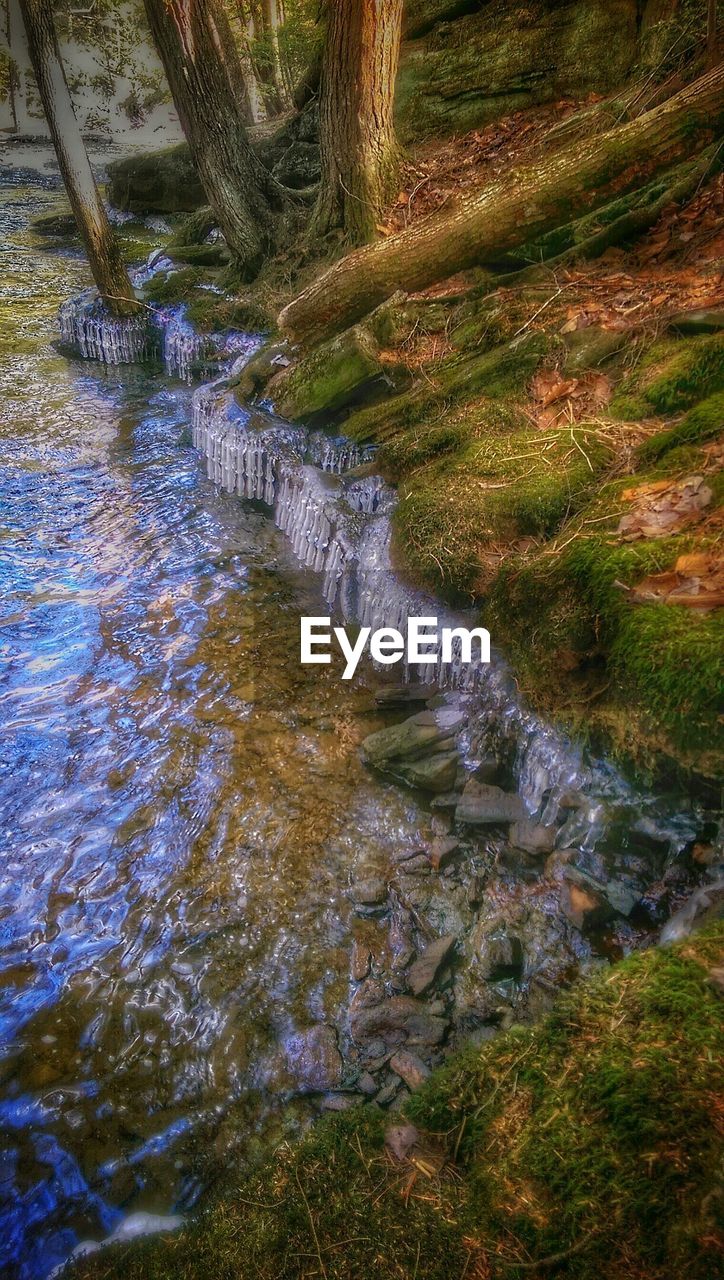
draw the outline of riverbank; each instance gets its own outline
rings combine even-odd
[[[317,1275],[331,1280],[466,1276],[495,1280],[556,1272],[576,1280],[665,1280],[673,1274],[707,1280],[718,1271],[721,1243],[715,1225],[719,1206],[721,1003],[723,926],[719,925],[671,949],[655,949],[632,957],[572,989],[545,1020],[532,1029],[515,1028],[486,1046],[469,1048],[432,1077],[394,1116],[366,1107],[322,1122],[299,1144],[283,1144],[268,1164],[226,1192],[194,1225],[172,1234],[106,1250],[77,1262],[71,1273],[80,1280],[164,1280],[170,1276],[199,1280],[211,1276],[282,1280]]]
[[[453,604],[471,606],[514,665],[522,692],[540,712],[642,776],[667,785],[721,781],[724,740],[716,708],[722,635],[720,530],[724,375],[724,298],[720,273],[724,197],[719,154],[712,147],[698,159],[682,161],[663,177],[505,258],[498,273],[471,270],[417,295],[398,294],[353,327],[317,347],[278,341],[275,330],[277,311],[340,252],[334,241],[310,253],[299,246],[269,265],[252,287],[234,285],[223,243],[192,243],[183,229],[168,245],[176,270],[151,280],[144,295],[153,305],[183,305],[198,328],[244,327],[269,332],[269,345],[239,379],[238,396],[270,399],[284,417],[306,425],[333,420],[347,436],[377,448],[376,466],[401,495],[394,517],[396,562],[407,579]],[[389,235],[419,220],[460,191],[516,164],[540,160],[583,127],[597,127],[594,107],[565,104],[512,115],[457,139],[422,143],[412,152],[402,189],[384,228]],[[272,154],[296,155],[299,145],[283,124]],[[136,199],[134,166],[120,168]]]

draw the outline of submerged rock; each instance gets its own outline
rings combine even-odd
[[[582,930],[605,923],[613,916],[614,910],[607,898],[604,884],[599,883],[585,873],[574,867],[566,867],[561,893],[561,907],[565,915],[575,928]]]
[[[412,964],[408,973],[408,984],[414,995],[418,996],[428,991],[435,981],[440,971],[449,959],[455,946],[456,937],[448,935],[435,940],[428,945],[420,956]]]
[[[342,1083],[343,1061],[338,1047],[336,1031],[330,1025],[319,1024],[306,1030],[292,1035],[284,1042],[283,1050],[286,1067],[295,1084],[298,1093],[323,1093],[339,1087]]]
[[[497,786],[480,782],[473,778],[466,783],[455,813],[456,821],[472,825],[494,825],[502,823],[514,823],[525,819],[525,810],[522,799],[516,793],[507,793]]]
[[[390,998],[368,1008],[353,1009],[351,1016],[351,1030],[353,1039],[358,1043],[368,1041],[373,1038],[380,1038],[387,1045],[399,1045],[405,1041],[414,1044],[438,1045],[446,1036],[448,1021],[423,1002],[412,997],[399,995]]]

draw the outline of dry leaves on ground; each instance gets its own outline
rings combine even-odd
[[[679,480],[664,479],[627,489],[621,494],[623,501],[634,503],[633,509],[621,518],[617,531],[623,541],[629,542],[644,538],[658,539],[697,523],[701,518],[712,497],[712,490],[706,485],[703,475],[692,475]]]
[[[724,556],[705,552],[679,556],[672,570],[648,576],[631,591],[629,598],[632,603],[647,603],[656,602],[702,609],[711,609],[724,606]]]
[[[531,382],[531,393],[535,402],[532,417],[538,429],[545,430],[568,423],[577,422],[596,414],[608,403],[611,395],[611,382],[605,374],[593,371],[578,377],[566,377],[557,369],[540,371]]]

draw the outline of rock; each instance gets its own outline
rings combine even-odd
[[[711,884],[703,886],[695,891],[688,900],[671,918],[663,928],[660,937],[660,945],[668,945],[683,940],[696,930],[701,928],[708,923],[724,916],[724,880],[719,880]]]
[[[400,1080],[396,1077],[387,1082],[380,1090],[375,1099],[377,1105],[382,1107],[390,1105],[394,1100],[400,1087]]]
[[[347,896],[356,904],[371,907],[377,906],[387,901],[387,886],[383,878],[373,877],[356,883],[350,889]]]
[[[326,1092],[339,1087],[342,1082],[343,1061],[338,1048],[336,1032],[330,1025],[319,1024],[306,1030],[294,1034],[282,1045],[287,1068],[295,1083],[297,1091],[301,1093]]]
[[[363,1071],[358,1078],[357,1082],[357,1086],[361,1093],[367,1097],[372,1097],[377,1093],[378,1085],[373,1076],[369,1071]]]
[[[615,914],[605,894],[605,886],[598,883],[577,868],[566,867],[561,892],[561,907],[565,915],[574,926],[581,931],[604,923]]]
[[[372,956],[369,946],[355,939],[352,946],[351,965],[351,977],[356,982],[362,982],[369,974]]]
[[[272,169],[273,176],[283,185],[293,189],[302,189],[313,185],[319,181],[321,174],[320,148],[316,143],[297,140],[287,148]]]
[[[385,770],[393,776],[413,787],[433,793],[446,792],[455,781],[459,762],[457,750],[435,754],[422,760],[401,763],[394,767],[390,766]]]
[[[149,153],[137,153],[112,162],[108,167],[108,199],[115,208],[137,213],[164,213],[193,212],[208,203],[187,144],[181,144]]]
[[[420,1140],[420,1135],[417,1129],[412,1124],[400,1124],[389,1127],[385,1133],[384,1143],[389,1152],[399,1161],[405,1160]]]
[[[417,1089],[431,1074],[430,1070],[418,1056],[408,1050],[398,1050],[390,1059],[389,1066],[408,1086],[412,1090]]]
[[[452,708],[445,707],[435,710],[425,710],[396,725],[378,731],[365,738],[362,744],[363,758],[367,763],[381,767],[392,761],[413,761],[432,754],[439,750],[440,744],[452,738],[464,725],[465,717]]]
[[[437,686],[429,684],[410,684],[383,686],[375,691],[375,701],[378,706],[389,708],[403,707],[413,703],[426,702],[439,692]]]
[[[452,837],[441,837],[433,840],[430,848],[429,859],[432,866],[436,870],[442,870],[453,860],[454,856],[461,846],[460,841]]]
[[[321,1104],[323,1111],[336,1112],[342,1112],[361,1105],[362,1099],[350,1093],[332,1093],[324,1096]]]
[[[31,230],[35,233],[42,236],[70,237],[78,230],[75,215],[70,211],[56,210],[36,217],[31,222]]]
[[[466,784],[456,809],[455,817],[457,822],[461,822],[471,825],[491,825],[516,822],[525,818],[525,810],[522,800],[517,794],[505,792],[499,787],[470,779]]]
[[[459,803],[460,797],[458,793],[454,791],[450,791],[439,795],[435,795],[431,802],[432,809],[445,810],[455,809]]]
[[[708,972],[708,981],[718,996],[724,997],[724,967],[713,967]]]
[[[629,917],[643,896],[629,882],[619,879],[608,880],[605,889],[605,896],[615,912],[624,916]]]
[[[535,855],[546,855],[554,849],[557,831],[555,827],[537,824],[527,819],[522,819],[511,824],[508,836],[511,845],[516,848]]]
[[[724,309],[707,309],[680,313],[671,318],[669,322],[669,328],[684,336],[714,333],[724,329]]]
[[[500,769],[500,764],[498,760],[495,756],[490,755],[483,758],[476,767],[471,776],[479,782],[494,784],[497,782]]]
[[[511,932],[494,919],[488,927],[481,930],[475,935],[475,954],[478,961],[480,976],[491,983],[500,983],[508,979],[519,982],[522,976],[523,962],[523,949],[520,938]]]
[[[444,1039],[447,1029],[447,1021],[442,1017],[429,1012],[423,1001],[400,995],[389,998],[370,1008],[355,1008],[350,1010],[350,1024],[352,1037],[358,1044],[368,1042],[372,1037],[382,1039],[386,1045],[398,1045],[405,1041],[414,1044],[438,1044]]]
[[[451,935],[446,935],[430,943],[418,958],[411,966],[408,975],[408,982],[410,989],[416,997],[428,990],[433,984],[439,972],[451,956],[457,939]]]

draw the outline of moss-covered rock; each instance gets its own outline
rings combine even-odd
[[[404,50],[396,97],[397,126],[405,140],[430,134],[461,133],[520,108],[551,101],[565,95],[583,96],[589,91],[606,92],[622,82],[637,57],[637,7],[633,0],[616,0],[603,6],[592,0],[564,0],[564,4],[537,0],[523,8],[493,0],[485,5],[445,7],[443,15],[453,20],[436,22],[432,11],[412,28],[424,36],[407,44]]]
[[[206,198],[187,144],[182,143],[156,152],[137,153],[112,162],[108,168],[108,197],[112,205],[119,209],[137,213],[174,213],[191,212],[206,204]]]
[[[87,1280],[202,1280],[236,1276],[259,1280],[295,1280],[316,1273],[333,1280],[449,1279],[450,1275],[516,1280],[523,1264],[531,1274],[549,1274],[555,1257],[568,1280],[660,1280],[676,1275],[708,1280],[717,1273],[717,1215],[720,1148],[715,1117],[723,1043],[720,998],[709,975],[722,964],[724,926],[719,924],[675,947],[638,953],[574,987],[538,1027],[515,1027],[482,1047],[471,1047],[456,1055],[409,1099],[402,1115],[391,1117],[376,1107],[358,1108],[320,1123],[297,1145],[281,1145],[269,1163],[230,1189],[201,1217],[177,1233],[116,1246],[79,1261],[72,1274]]]

